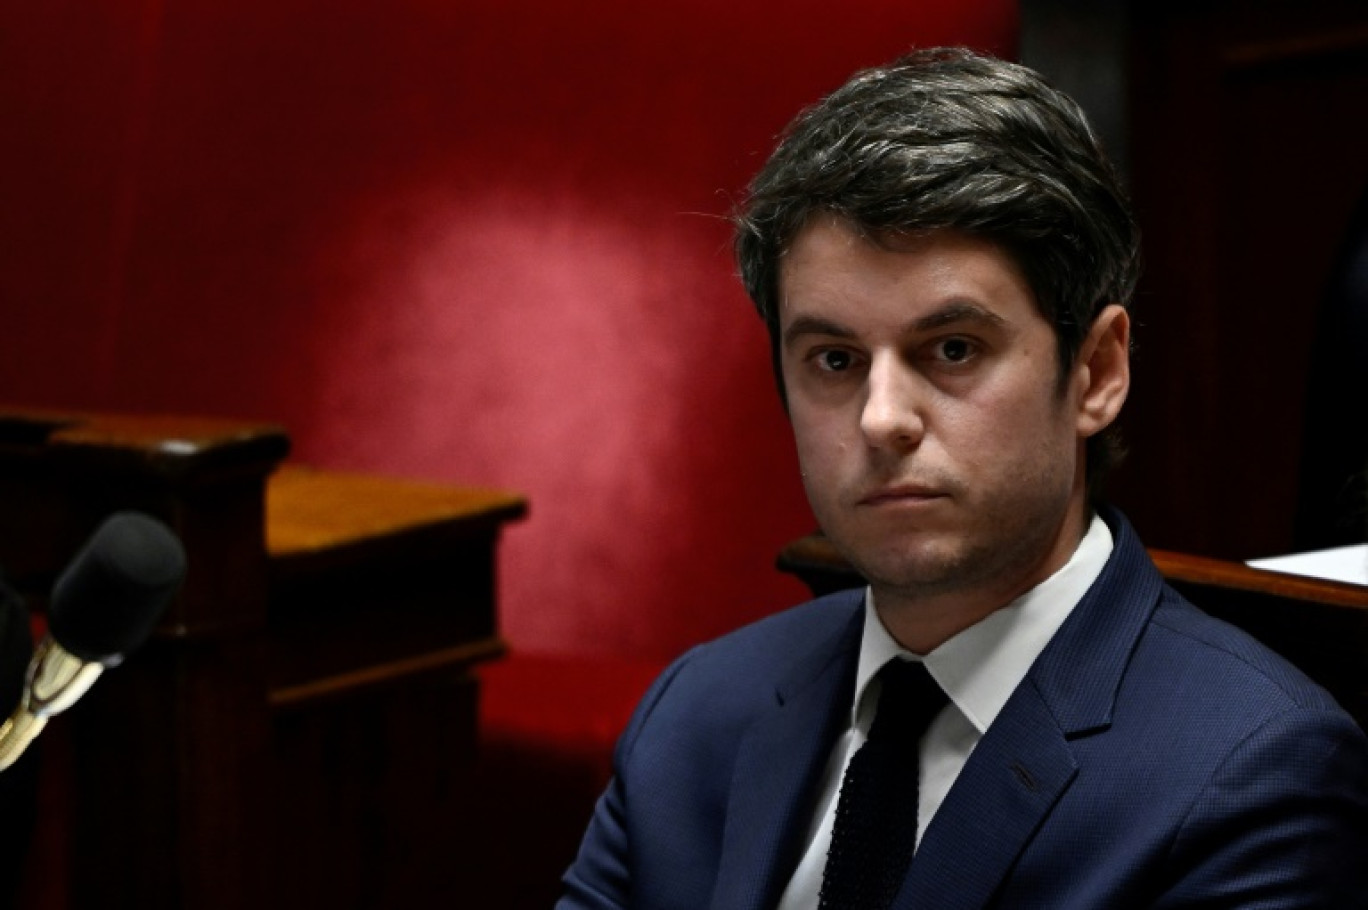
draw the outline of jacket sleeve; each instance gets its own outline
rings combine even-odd
[[[1191,807],[1170,854],[1173,884],[1156,904],[1161,908],[1223,907],[1230,908],[1349,910],[1368,907],[1368,740],[1346,715],[1337,712],[1296,708],[1274,717],[1233,749]]]

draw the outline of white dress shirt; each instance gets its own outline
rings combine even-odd
[[[855,690],[848,729],[835,742],[822,778],[805,851],[779,902],[778,910],[816,910],[840,788],[846,766],[867,737],[877,705],[880,683],[875,674],[892,658],[921,660],[950,701],[931,723],[920,744],[918,842],[972,752],[1046,645],[1099,575],[1112,550],[1113,539],[1105,523],[1095,516],[1071,559],[1053,575],[1006,606],[948,640],[923,658],[902,649],[877,618],[872,590],[866,593],[864,623]]]

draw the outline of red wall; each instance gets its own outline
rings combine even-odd
[[[961,43],[1012,53],[1017,5],[1009,0],[818,2],[539,2],[227,0],[0,0],[0,400],[49,407],[183,412],[279,421],[292,431],[298,459],[326,466],[519,489],[531,497],[531,518],[507,534],[502,565],[505,632],[520,649],[660,657],[801,598],[801,588],[771,568],[779,545],[811,528],[782,414],[773,395],[762,329],[733,276],[725,212],[790,116],[857,67],[884,61],[912,44]]]

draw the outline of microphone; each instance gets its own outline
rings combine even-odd
[[[106,667],[113,667],[145,640],[184,578],[186,560],[181,542],[162,522],[139,512],[120,512],[107,518],[59,577],[53,589],[49,610],[48,633],[35,649],[19,705],[0,728],[0,772],[12,765],[41,731],[51,717],[67,709],[88,690]]]

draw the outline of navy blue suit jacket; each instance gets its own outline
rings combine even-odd
[[[895,905],[900,908],[1090,910],[1129,908],[1368,908],[1368,741],[1330,697],[1290,665],[1240,631],[1203,614],[1166,586],[1124,518],[1109,512],[1116,547],[1103,572],[1034,665],[977,747],[930,824]],[[635,910],[760,910],[774,907],[800,855],[813,810],[814,789],[851,704],[862,617],[862,593],[829,595],[687,652],[650,689],[616,748],[614,779],[600,801],[577,860],[567,873],[560,908],[631,908]]]

